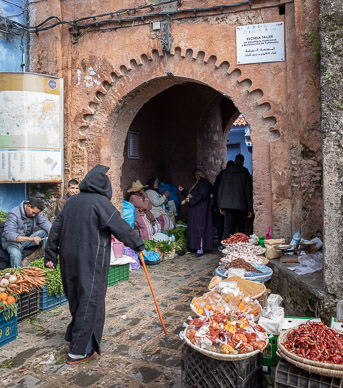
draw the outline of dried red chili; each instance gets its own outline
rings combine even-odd
[[[225,245],[226,244],[229,244],[241,242],[248,242],[250,237],[242,233],[235,233],[235,234],[224,240]]]
[[[288,333],[287,339],[283,344],[289,351],[301,357],[312,360],[321,362],[339,364],[343,364],[343,334],[340,333],[332,329],[320,322],[313,322],[309,322],[301,325],[297,328]]]

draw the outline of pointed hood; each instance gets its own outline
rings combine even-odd
[[[98,164],[91,170],[87,173],[85,177],[81,182],[79,186],[81,192],[86,192],[97,193],[106,196],[110,200],[112,197],[112,187],[109,179],[106,173],[109,169],[109,167]]]

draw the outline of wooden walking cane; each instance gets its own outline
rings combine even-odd
[[[161,323],[166,337],[167,337],[167,333],[165,325],[159,308],[155,294],[151,283],[150,279],[145,263],[144,259],[143,252],[141,252],[139,253],[143,268],[149,284],[154,301],[156,306]]]

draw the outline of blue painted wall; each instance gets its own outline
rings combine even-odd
[[[252,164],[252,156],[251,147],[247,147],[245,143],[245,134],[247,127],[240,126],[238,127],[235,126],[230,129],[228,136],[227,149],[227,160],[234,160],[236,155],[240,153],[245,157],[244,165],[249,171],[251,175],[253,167]],[[234,144],[234,148],[229,148],[233,146]]]
[[[22,62],[23,64],[23,52],[26,65],[26,71],[28,71],[28,38],[26,34],[23,36],[12,34],[0,33],[0,72],[13,71],[19,72],[23,71]],[[25,184],[0,184],[0,210],[7,211],[16,206],[25,199],[26,192],[25,188]],[[0,15],[4,16],[20,23],[26,25],[26,13],[25,8],[27,1],[25,0],[11,0],[10,4],[0,0]]]

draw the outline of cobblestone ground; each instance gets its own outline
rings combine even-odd
[[[131,271],[129,280],[109,287],[106,299],[106,318],[102,342],[102,355],[82,364],[69,366],[65,363],[69,345],[64,340],[65,330],[70,318],[67,304],[52,311],[40,314],[35,318],[20,322],[18,326],[18,339],[0,348],[0,386],[13,387],[102,387],[120,388],[125,387],[181,387],[181,350],[182,342],[178,336],[184,322],[190,314],[190,303],[193,297],[206,292],[214,269],[217,265],[220,255],[219,252],[198,258],[188,255],[165,261],[159,265],[147,267],[169,336],[165,337],[143,269]],[[48,361],[52,353],[55,360],[52,364],[41,364]]]

